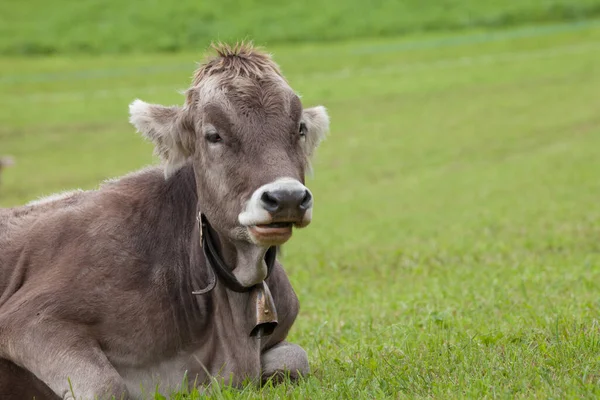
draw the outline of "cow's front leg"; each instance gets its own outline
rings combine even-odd
[[[263,352],[261,356],[261,380],[263,384],[270,379],[275,383],[279,383],[288,375],[292,381],[296,381],[299,377],[308,375],[310,370],[306,351],[299,346],[295,344],[284,341]]]
[[[111,364],[97,342],[88,336],[85,327],[62,321],[44,319],[22,324],[9,323],[7,329],[2,330],[3,335],[0,339],[0,343],[9,345],[0,349],[6,358],[25,368],[46,384],[55,394],[64,399],[109,399],[113,396],[118,399],[128,398],[127,388],[121,377]],[[12,321],[23,321],[27,319],[15,317]]]

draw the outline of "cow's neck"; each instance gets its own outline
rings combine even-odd
[[[237,329],[247,335],[260,337],[264,335],[270,335],[278,324],[275,305],[268,286],[263,282],[269,275],[274,265],[276,256],[276,247],[256,251],[256,247],[252,247],[245,245],[240,250],[240,244],[223,237],[219,240],[216,233],[205,216],[199,213],[198,233],[202,246],[202,252],[208,264],[207,269],[212,270],[214,274],[212,282],[204,289],[191,292],[196,295],[206,293],[215,289],[217,281],[221,284],[215,294],[228,302],[232,320],[237,322]],[[223,255],[228,255],[229,263],[234,267],[230,267]],[[253,257],[260,257],[259,262],[254,261]],[[237,315],[235,310],[243,311],[241,315]],[[241,280],[247,276],[251,278],[247,281]],[[241,272],[236,276],[235,271]],[[249,250],[248,254],[243,252]],[[262,273],[263,268],[266,272]]]
[[[265,280],[268,274],[268,267],[265,261],[265,256],[269,249],[268,247],[262,247],[246,242],[237,240],[233,240],[219,233],[211,227],[205,217],[201,217],[203,222],[204,232],[203,236],[205,241],[204,250],[207,254],[209,261],[212,259],[213,268],[225,270],[225,274],[232,277],[227,280],[225,276],[221,276],[224,284],[236,291],[243,291],[244,287],[249,288]]]

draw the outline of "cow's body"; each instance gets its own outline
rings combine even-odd
[[[196,190],[191,167],[185,167],[166,182],[161,169],[149,169],[107,184],[97,191],[81,192],[50,202],[3,211],[0,215],[0,285],[1,289],[0,318],[2,345],[0,354],[33,371],[37,368],[35,354],[46,351],[50,333],[41,331],[44,320],[55,320],[57,324],[85,326],[90,334],[86,339],[94,341],[127,385],[130,395],[140,394],[140,384],[151,393],[158,383],[165,390],[178,388],[187,372],[188,381],[204,382],[207,372],[214,376],[234,377],[234,384],[245,378],[255,379],[261,375],[261,352],[284,339],[298,312],[297,299],[281,266],[277,264],[267,280],[277,308],[279,323],[274,334],[262,339],[248,336],[252,327],[246,319],[245,307],[250,294],[227,291],[219,282],[213,291],[203,295],[193,295],[192,291],[206,287],[211,277],[199,244],[198,227],[196,223]],[[28,350],[19,349],[24,337],[36,336]],[[12,386],[0,376],[0,386]]]
[[[312,195],[302,182],[311,155],[328,128],[328,118],[322,106],[305,110],[268,55],[256,51],[249,45],[217,47],[218,56],[199,66],[183,107],[167,107],[136,101],[130,106],[131,122],[152,141],[164,162],[161,167],[149,168],[109,182],[94,191],[77,191],[36,201],[20,208],[0,210],[0,398],[70,398],[142,397],[147,392],[176,390],[186,378],[189,385],[208,383],[213,376],[237,386],[246,380],[258,381],[288,373],[292,379],[309,372],[307,354],[298,346],[284,341],[298,313],[298,300],[279,262],[272,265],[269,250],[288,241],[294,228],[306,227],[312,219]],[[272,334],[263,337],[251,336],[258,321],[263,321],[268,294],[263,282],[268,284],[279,322]],[[198,222],[200,212],[205,225],[201,228]]]

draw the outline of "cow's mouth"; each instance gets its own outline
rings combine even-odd
[[[294,224],[293,222],[274,222],[267,224],[260,224],[252,226],[248,228],[254,239],[260,242],[267,242],[271,244],[281,244],[287,241],[291,237]]]
[[[293,224],[292,222],[273,222],[275,223],[257,225],[258,227],[263,228],[291,228]]]

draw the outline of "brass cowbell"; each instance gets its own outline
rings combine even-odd
[[[249,335],[259,337],[271,335],[278,324],[276,308],[270,291],[267,284],[264,281],[253,286],[250,292],[250,300],[248,304],[249,320],[255,321],[254,327]]]

